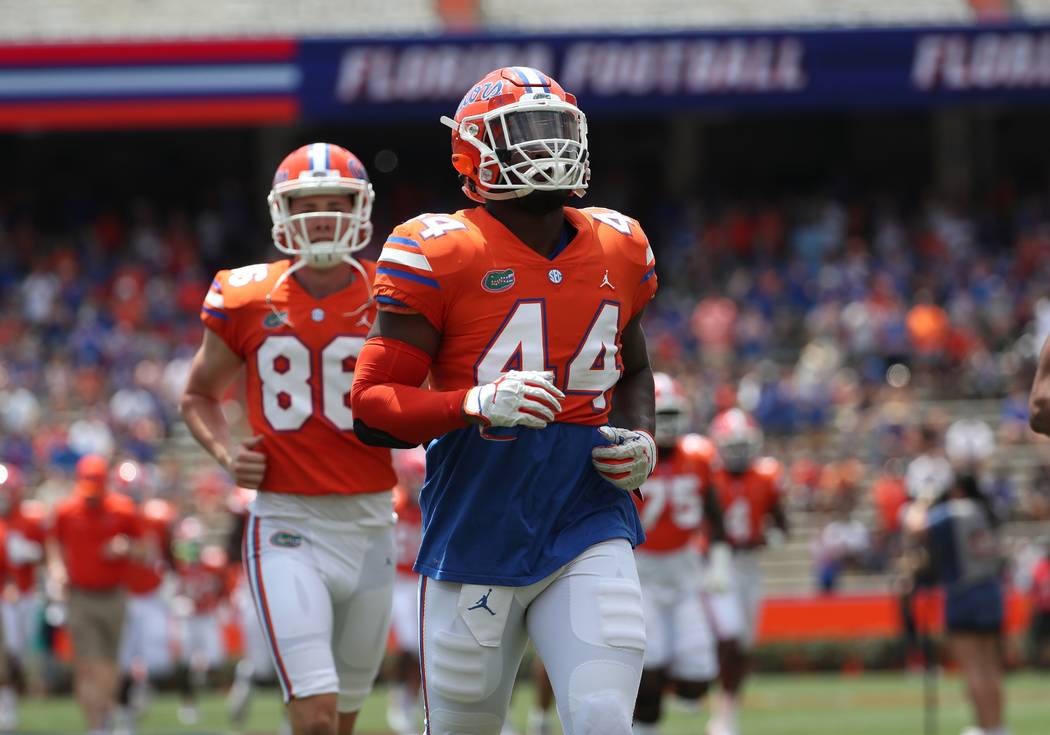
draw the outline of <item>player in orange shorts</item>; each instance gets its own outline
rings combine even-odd
[[[293,151],[278,166],[269,198],[275,246],[289,258],[218,272],[203,303],[201,317],[207,329],[192,366],[181,409],[190,431],[242,487],[258,489],[244,538],[244,566],[280,680],[294,733],[350,733],[382,660],[389,621],[394,571],[392,488],[396,481],[388,450],[366,446],[354,436],[350,399],[355,363],[376,313],[370,295],[376,264],[353,257],[370,240],[373,191],[361,162],[345,148],[316,142]],[[228,387],[243,370],[247,378],[247,414],[254,436],[235,442],[220,407]]]

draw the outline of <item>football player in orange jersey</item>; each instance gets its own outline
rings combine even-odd
[[[394,453],[394,462],[399,481],[394,490],[394,505],[397,516],[395,535],[397,550],[397,576],[394,589],[392,624],[397,650],[388,697],[387,722],[394,732],[407,735],[418,732],[420,679],[418,651],[419,641],[417,589],[419,579],[413,568],[419,549],[422,533],[422,518],[419,506],[419,493],[424,483],[426,466],[425,451],[419,447]]]
[[[7,574],[17,594],[15,599],[4,598],[0,605],[6,650],[0,653],[8,658],[8,669],[15,674],[25,674],[39,626],[41,601],[37,589],[38,570],[43,563],[46,540],[46,510],[41,502],[24,498],[25,480],[17,466],[0,464],[0,520],[6,528]],[[15,687],[2,685],[0,689],[0,729],[13,729],[17,724],[17,700]]]
[[[385,242],[376,276],[377,323],[359,358],[352,394],[356,432],[370,442],[403,447],[427,441],[427,479],[420,496],[424,532],[419,553],[422,689],[427,732],[496,735],[503,724],[520,660],[530,637],[550,676],[564,733],[628,734],[642,666],[645,637],[640,588],[632,550],[645,537],[631,496],[655,467],[653,380],[639,318],[656,289],[654,254],[637,221],[609,209],[566,206],[588,186],[586,117],[558,82],[532,67],[508,67],[492,71],[467,92],[452,120],[452,161],[468,197],[483,205],[451,214],[423,214],[397,227]]]
[[[731,408],[717,415],[711,423],[709,435],[718,450],[719,466],[713,477],[722,509],[726,535],[733,549],[732,564],[732,581],[729,591],[709,596],[709,610],[719,643],[719,659],[722,690],[714,697],[712,718],[708,725],[708,735],[736,735],[738,706],[742,684],[747,672],[749,651],[754,644],[761,601],[761,578],[757,551],[773,538],[782,539],[788,534],[788,523],[781,501],[781,484],[782,468],[776,459],[761,456],[763,441],[761,430],[752,418],[739,408]],[[776,535],[765,530],[768,517],[776,527]]]
[[[647,541],[635,551],[642,588],[646,627],[645,666],[635,707],[634,735],[650,735],[659,731],[663,694],[671,683],[678,697],[697,705],[718,673],[717,643],[704,612],[702,596],[705,588],[714,591],[728,589],[730,553],[724,534],[720,505],[711,480],[716,450],[707,438],[689,432],[689,404],[681,388],[667,373],[655,373],[656,440],[659,456],[657,468],[641,488],[640,513]],[[706,574],[695,539],[705,521],[710,539]]]
[[[366,446],[354,436],[349,394],[357,357],[376,312],[370,294],[376,264],[353,257],[370,240],[373,191],[363,166],[351,152],[329,143],[315,143],[295,150],[278,165],[269,199],[275,246],[290,259],[218,272],[201,308],[206,333],[192,366],[180,409],[192,433],[242,487],[259,489],[244,539],[244,565],[283,690],[293,733],[349,733],[381,663],[389,620],[394,571],[393,516],[390,490],[396,482],[388,449]],[[254,435],[242,442],[234,441],[220,407],[227,388],[242,369],[246,372],[247,415]]]
[[[118,719],[129,730],[140,713],[150,681],[168,675],[173,667],[170,648],[168,605],[162,587],[166,574],[172,567],[171,545],[173,528],[177,514],[175,508],[163,499],[151,497],[154,489],[150,468],[132,460],[118,462],[113,473],[113,488],[133,500],[138,511],[140,527],[140,554],[130,560],[125,575],[128,600],[119,658],[123,678],[118,698]]]

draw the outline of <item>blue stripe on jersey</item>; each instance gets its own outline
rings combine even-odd
[[[655,273],[655,266],[649,270],[643,277],[639,283],[644,283],[652,277]]]
[[[379,295],[374,298],[379,304],[404,308],[411,308],[410,305],[395,298],[383,295]]]
[[[387,267],[379,267],[376,272],[397,278],[402,278],[413,281],[438,289],[440,288],[439,283],[435,280],[409,272]]]
[[[386,241],[386,242],[409,246],[416,248],[420,248],[420,245],[412,239],[395,236],[389,236]]]
[[[414,570],[437,580],[524,587],[548,576],[596,543],[622,537],[637,546],[645,538],[635,506],[629,495],[601,478],[592,465],[591,448],[606,443],[595,426],[555,423],[542,430],[515,428],[486,430],[504,441],[485,440],[475,426],[453,431],[432,442],[428,448],[426,482],[419,497],[423,518],[423,537]]]
[[[214,317],[224,320],[228,320],[228,315],[220,311],[210,308],[206,307],[202,307],[202,311]]]
[[[222,293],[222,289],[221,284],[217,279],[213,279],[211,286],[212,289],[218,293]]]

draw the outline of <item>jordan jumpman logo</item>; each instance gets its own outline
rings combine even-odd
[[[480,608],[485,610],[495,617],[495,613],[488,605],[488,598],[492,591],[492,588],[489,588],[488,592],[481,597],[474,605],[468,608],[468,611],[471,610]]]

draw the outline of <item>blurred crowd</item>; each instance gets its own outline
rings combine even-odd
[[[1036,354],[1050,328],[1050,197],[1017,195],[1004,186],[987,200],[962,207],[932,198],[905,212],[889,198],[817,196],[712,205],[696,201],[641,213],[658,257],[661,289],[645,318],[654,366],[680,378],[694,404],[694,428],[701,430],[718,409],[737,404],[754,414],[766,433],[769,451],[785,462],[791,507],[819,513],[831,539],[813,553],[819,570],[827,548],[847,548],[866,559],[893,532],[895,507],[910,492],[906,476],[915,457],[945,450],[945,432],[956,417],[938,399],[978,399],[997,456],[1033,441],[1027,426],[1027,393]],[[214,270],[270,256],[263,206],[235,186],[222,185],[192,208],[140,197],[123,210],[82,205],[44,222],[19,200],[0,200],[0,460],[21,467],[48,505],[67,492],[76,458],[91,452],[155,465],[160,495],[176,500],[188,482],[175,454],[167,451],[178,420],[175,405],[201,332],[197,311]],[[1020,469],[994,457],[987,462],[987,483],[1005,517],[1050,518],[1050,465],[1039,463]],[[400,206],[419,210],[419,191],[390,196],[377,212],[378,231],[397,220]],[[597,189],[588,199],[606,201]]]

